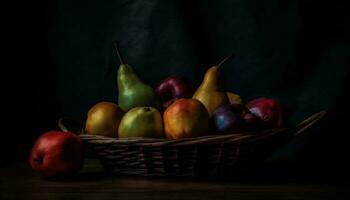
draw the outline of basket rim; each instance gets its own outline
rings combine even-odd
[[[114,138],[98,135],[82,134],[78,134],[82,139],[88,142],[111,144],[128,145],[156,147],[157,146],[176,146],[191,145],[204,144],[227,143],[242,143],[250,141],[254,141],[260,139],[289,130],[289,129],[285,128],[283,129],[272,129],[263,133],[240,133],[221,135],[208,135],[199,137],[191,138],[172,139],[166,138],[122,138]]]
[[[110,144],[143,146],[146,147],[174,146],[193,145],[202,144],[229,143],[240,144],[257,141],[266,138],[279,134],[284,134],[291,133],[293,137],[300,135],[304,132],[323,117],[326,113],[326,111],[321,111],[312,115],[301,122],[294,127],[286,128],[282,128],[268,129],[258,132],[244,132],[228,134],[214,134],[197,137],[189,138],[172,139],[168,138],[141,138],[137,137],[129,138],[115,138],[99,135],[87,134],[82,131],[84,126],[84,122],[73,118],[60,118],[58,121],[58,125],[61,130],[67,132],[71,132],[76,134],[80,136],[80,138],[89,143]],[[67,122],[71,123],[75,123],[81,126],[80,131],[76,132],[68,129],[65,124]]]

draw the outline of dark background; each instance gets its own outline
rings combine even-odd
[[[274,157],[278,166],[267,169],[270,174],[299,175],[313,177],[329,177],[341,178],[349,174],[349,134],[347,114],[349,110],[349,77],[350,55],[348,23],[348,10],[343,1],[331,1],[322,3],[315,0],[296,1],[292,0],[248,0],[188,1],[184,0],[172,1],[151,0],[147,1],[48,0],[22,3],[19,10],[17,6],[9,25],[10,37],[3,39],[8,42],[10,80],[5,83],[7,104],[3,107],[7,111],[5,125],[10,128],[3,138],[2,163],[27,158],[29,150],[35,139],[44,131],[55,129],[58,117],[69,116],[85,119],[87,110],[98,101],[116,101],[116,70],[118,65],[112,44],[113,40],[119,40],[125,58],[136,70],[144,81],[154,86],[163,78],[175,74],[185,76],[198,86],[206,70],[228,54],[234,53],[236,58],[222,68],[228,90],[240,94],[246,101],[263,96],[276,98],[284,105],[289,114],[289,124],[293,125],[315,112],[327,109],[328,115],[308,132],[307,136],[299,138],[286,147],[278,151]]]

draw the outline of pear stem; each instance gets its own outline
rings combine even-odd
[[[225,63],[230,59],[234,57],[234,55],[232,54],[228,56],[223,59],[217,66],[219,67]]]
[[[114,44],[114,46],[116,50],[119,61],[121,65],[124,65],[124,61],[121,55],[121,54],[118,41],[115,41]]]

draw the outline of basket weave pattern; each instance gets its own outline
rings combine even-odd
[[[123,139],[105,137],[96,135],[80,134],[80,136],[88,147],[100,160],[105,170],[111,172],[126,175],[159,176],[230,176],[262,161],[275,149],[284,144],[303,132],[324,116],[325,112],[321,111],[308,118],[296,126],[291,128],[275,129],[267,130],[257,133],[244,133],[224,135],[211,135],[194,138],[187,138],[174,140],[168,139],[137,138]],[[65,124],[68,119],[59,119],[59,125],[62,130],[68,131]]]

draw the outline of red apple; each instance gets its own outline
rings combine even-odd
[[[53,131],[48,131],[40,136],[35,143],[31,151],[29,159],[30,164],[33,169],[41,174],[46,177],[66,176],[74,173],[78,171],[82,167],[84,158],[83,153],[83,143],[81,139],[76,135],[72,133],[67,132]]]
[[[282,109],[280,104],[277,100],[269,98],[259,98],[251,101],[246,104],[251,113],[255,115],[261,119],[268,128],[279,128],[283,126],[283,120]]]
[[[192,85],[188,80],[183,77],[179,76],[171,76],[165,79],[164,79],[160,82],[156,88],[156,94],[159,96],[162,103],[162,107],[165,109],[176,100],[182,98],[191,98],[194,92],[193,86]]]

